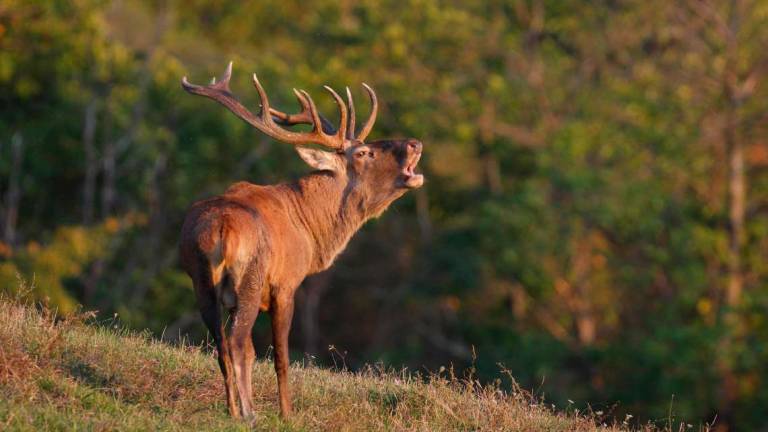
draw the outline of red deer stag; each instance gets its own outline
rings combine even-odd
[[[289,366],[288,337],[294,309],[294,293],[306,276],[327,269],[364,222],[379,215],[407,190],[421,187],[425,178],[414,171],[422,153],[422,143],[415,139],[364,141],[373,128],[377,112],[377,99],[373,90],[363,83],[372,103],[371,115],[356,136],[355,112],[351,94],[347,87],[347,105],[331,87],[325,87],[338,105],[340,117],[338,130],[321,115],[307,92],[293,90],[303,111],[296,114],[287,114],[270,107],[266,93],[255,74],[252,79],[261,100],[261,111],[255,116],[233,96],[229,88],[232,62],[221,79],[206,86],[193,85],[183,78],[182,85],[187,92],[211,98],[260,131],[277,140],[294,145],[301,158],[316,171],[292,183],[264,186],[243,182],[234,183],[221,195],[194,203],[186,215],[181,234],[180,251],[182,266],[192,279],[201,315],[217,346],[219,365],[224,379],[229,412],[233,417],[253,415],[251,375],[255,355],[252,340],[252,327],[260,310],[271,313],[274,356],[281,415],[286,416],[292,411],[287,373]],[[312,125],[311,132],[295,132],[280,127],[298,124]],[[317,144],[333,151],[305,147],[300,144]]]

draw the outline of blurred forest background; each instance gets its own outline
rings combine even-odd
[[[177,241],[184,210],[195,200],[219,193],[237,179],[266,184],[294,179],[308,171],[290,146],[270,141],[217,104],[182,92],[180,78],[204,83],[234,59],[233,91],[254,110],[259,106],[249,75],[257,71],[276,107],[296,110],[291,87],[308,89],[328,116],[337,111],[320,86],[353,86],[363,117],[367,112],[359,82],[373,85],[383,103],[372,138],[415,136],[424,141],[426,187],[408,195],[357,235],[333,269],[308,279],[298,294],[292,339],[293,357],[327,365],[342,361],[352,369],[372,362],[430,372],[452,364],[460,371],[474,366],[482,380],[498,379],[502,365],[523,385],[562,407],[592,405],[621,419],[664,420],[670,411],[693,423],[713,420],[732,430],[768,430],[768,85],[768,0],[635,0],[345,1],[192,1],[1,0],[0,15],[0,289],[44,301],[66,314],[82,307],[173,340],[184,334],[193,341],[205,340],[188,279],[177,264]],[[268,351],[269,319],[260,318],[255,331],[259,356]]]

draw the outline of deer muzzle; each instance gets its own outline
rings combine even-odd
[[[415,172],[415,170],[421,157],[423,144],[417,140],[411,139],[406,142],[406,156],[402,172],[401,182],[402,186],[409,189],[413,189],[421,187],[424,182],[424,175]]]

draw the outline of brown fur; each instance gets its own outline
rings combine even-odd
[[[306,276],[327,269],[366,220],[378,216],[394,201],[409,189],[421,186],[424,177],[412,172],[421,154],[422,145],[416,139],[379,141],[367,144],[357,141],[342,152],[328,152],[305,148],[298,148],[303,160],[319,170],[293,183],[263,186],[242,182],[231,185],[222,195],[195,203],[188,212],[181,233],[180,253],[182,265],[192,279],[203,320],[213,335],[219,354],[219,364],[224,378],[229,412],[234,416],[251,416],[253,412],[251,397],[251,371],[255,355],[251,337],[251,329],[260,310],[272,314],[272,330],[281,414],[287,415],[291,410],[287,376],[288,366],[288,336],[293,312],[295,292]]]

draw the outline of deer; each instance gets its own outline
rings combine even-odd
[[[422,143],[415,138],[365,141],[372,130],[377,117],[378,101],[375,91],[363,82],[371,104],[371,112],[360,130],[356,131],[354,103],[350,89],[346,88],[347,103],[330,86],[324,86],[339,108],[338,129],[320,113],[307,91],[293,89],[302,111],[291,115],[271,107],[266,92],[254,73],[253,82],[261,102],[260,111],[254,115],[232,95],[229,86],[233,66],[231,61],[220,80],[205,86],[191,84],[184,76],[181,87],[189,93],[209,98],[219,103],[251,126],[275,140],[293,145],[299,156],[313,171],[293,182],[271,185],[258,185],[243,181],[232,184],[222,194],[195,202],[186,213],[182,228],[179,248],[181,265],[192,281],[198,308],[204,323],[213,338],[224,383],[228,412],[234,418],[252,418],[254,411],[252,396],[252,372],[255,355],[251,330],[260,311],[270,314],[280,415],[285,419],[292,411],[288,374],[290,363],[288,341],[294,309],[295,293],[306,276],[328,269],[365,222],[382,214],[389,205],[408,191],[423,186],[424,176],[415,170],[422,154]],[[301,123],[312,129],[307,132],[288,129]]]

